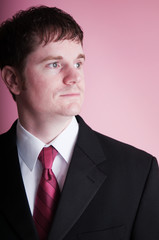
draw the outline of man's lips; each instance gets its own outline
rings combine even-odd
[[[67,94],[62,94],[59,96],[64,97],[76,97],[80,96],[80,93],[65,93]]]

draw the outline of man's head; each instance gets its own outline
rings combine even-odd
[[[48,119],[50,117],[60,115],[67,115],[69,116],[78,114],[83,101],[84,89],[84,81],[83,68],[84,56],[82,44],[83,44],[83,33],[80,27],[71,16],[59,9],[42,6],[17,13],[13,18],[3,23],[0,28],[0,66],[2,73],[2,77],[17,103],[19,114],[28,116],[37,117],[37,119],[43,115]]]
[[[25,65],[25,61],[28,55],[32,52],[41,44],[45,45],[53,40],[55,42],[63,40],[71,40],[83,44],[83,33],[80,27],[70,15],[61,10],[57,8],[51,8],[44,6],[39,7],[33,7],[25,11],[20,11],[10,19],[2,23],[0,27],[0,66],[1,70],[7,65],[15,68],[20,74],[23,72]]]

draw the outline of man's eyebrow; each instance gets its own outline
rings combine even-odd
[[[77,58],[78,59],[79,59],[83,58],[85,61],[85,55],[83,54],[79,54]]]
[[[61,56],[54,56],[50,55],[46,57],[39,61],[41,62],[41,63],[46,61],[53,60],[61,60],[64,58]],[[85,55],[83,54],[79,54],[76,59],[80,59],[83,58],[85,61]]]
[[[61,56],[50,56],[52,55],[48,56],[44,58],[40,61],[41,63],[46,61],[53,60],[62,60],[64,58]]]

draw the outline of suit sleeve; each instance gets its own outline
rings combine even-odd
[[[138,210],[136,217],[132,234],[132,240],[159,240],[159,169],[157,161],[154,157],[152,161],[150,170],[147,179]]]

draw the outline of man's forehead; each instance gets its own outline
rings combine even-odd
[[[46,44],[40,44],[40,45],[36,47],[35,51],[33,51],[30,55],[30,57],[36,57],[40,60],[41,58],[41,61],[45,61],[53,58],[59,60],[63,58],[72,58],[77,59],[81,58],[85,59],[85,55],[83,51],[83,49],[82,44],[77,42],[69,40],[62,40],[64,41],[53,42],[53,41]]]

